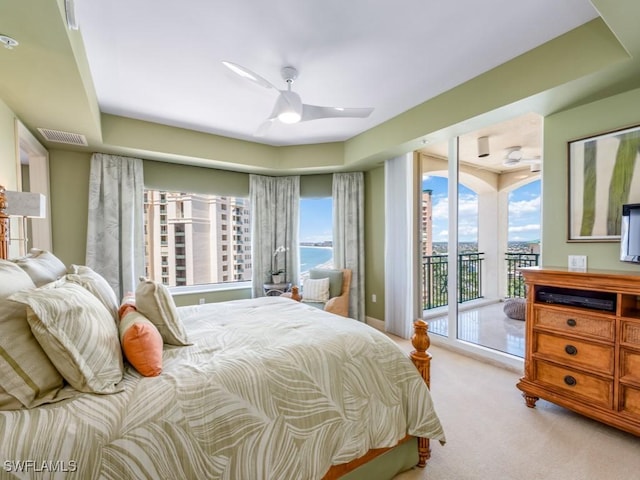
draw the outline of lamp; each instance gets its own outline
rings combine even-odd
[[[24,252],[28,252],[28,240],[26,218],[46,218],[46,200],[44,194],[29,192],[5,191],[6,203],[6,214],[11,217],[21,217],[23,224],[23,232]]]
[[[477,139],[478,147],[478,157],[480,158],[484,158],[490,155],[489,147],[489,138],[486,136],[482,136]]]

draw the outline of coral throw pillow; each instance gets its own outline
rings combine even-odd
[[[124,354],[129,363],[142,375],[146,377],[158,376],[162,371],[163,338],[157,328],[145,317],[141,314],[133,306],[127,306],[122,309],[122,313],[119,326],[120,340]]]

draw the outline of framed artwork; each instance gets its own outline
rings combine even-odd
[[[622,204],[640,203],[640,126],[635,126],[568,142],[568,242],[601,242],[620,241]]]

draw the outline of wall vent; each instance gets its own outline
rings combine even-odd
[[[54,130],[43,128],[36,129],[42,134],[45,139],[52,142],[70,144],[75,145],[88,146],[88,143],[84,135]]]

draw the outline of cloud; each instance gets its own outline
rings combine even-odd
[[[511,233],[532,232],[539,232],[540,230],[540,225],[538,224],[527,224],[529,225],[514,226],[510,226],[509,228],[509,232]]]
[[[519,200],[515,201],[511,200],[509,202],[509,215],[515,217],[519,217],[528,214],[535,213],[539,214],[540,208],[540,197],[539,195],[529,200]]]

